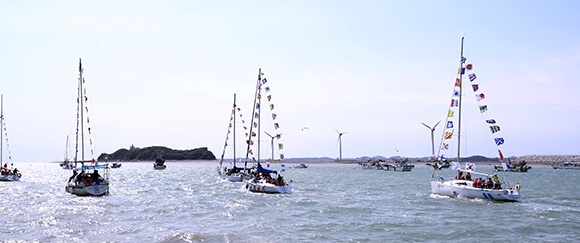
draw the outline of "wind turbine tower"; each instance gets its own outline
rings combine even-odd
[[[341,140],[342,135],[346,133],[347,132],[339,132],[339,131],[335,129],[338,134],[338,138],[337,142],[339,143],[339,160],[342,160],[342,138]]]
[[[424,126],[428,128],[431,132],[432,151],[432,156],[435,156],[434,149],[434,132],[436,127],[440,122],[440,121],[438,122],[432,127],[429,126],[424,123],[422,123]]]

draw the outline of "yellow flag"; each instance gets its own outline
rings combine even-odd
[[[264,76],[265,74],[262,72],[260,72],[260,76]]]
[[[454,111],[453,110],[449,110],[448,115],[448,117],[453,117],[454,115]]]

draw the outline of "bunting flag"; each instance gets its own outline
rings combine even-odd
[[[502,138],[494,138],[495,143],[499,146],[500,145],[504,144],[504,139]]]
[[[270,92],[270,88],[268,87],[266,87],[265,90],[266,92]]]
[[[467,60],[467,58],[462,56],[460,61],[461,61],[462,64],[466,62],[465,61]]]
[[[281,143],[278,144],[278,149],[281,150],[284,148],[284,145]]]
[[[449,148],[449,144],[443,143],[443,145],[441,149],[446,150],[450,149]]]
[[[490,126],[490,129],[492,133],[495,133],[500,131],[500,127],[496,125],[492,125],[494,126]]]
[[[455,85],[456,87],[460,87],[461,83],[461,82],[460,78],[456,78]]]
[[[472,64],[467,64],[466,67],[467,70],[472,70],[473,66]]]
[[[268,95],[267,97],[267,101],[270,102],[271,98],[271,95]]]
[[[480,105],[479,108],[480,112],[483,113],[487,111],[487,105]]]
[[[474,95],[476,96],[477,101],[481,101],[481,100],[485,99],[485,95],[482,93]]]
[[[262,84],[263,84],[267,83],[267,79],[265,78],[262,79]]]
[[[452,99],[451,103],[451,107],[457,107],[459,103],[460,102],[456,99]]]
[[[486,123],[490,124],[494,124],[497,122],[493,119],[489,119],[485,121],[487,122]]]
[[[459,96],[459,90],[454,90],[453,96]]]
[[[279,129],[279,124],[278,123],[274,123],[274,127],[275,129]]]
[[[272,110],[274,109],[274,105],[272,104],[269,105],[271,111]]]
[[[453,110],[449,110],[448,113],[448,117],[453,117],[454,115],[454,111]]]
[[[277,115],[273,113],[272,116],[273,121],[275,118],[276,120]]]
[[[450,129],[448,128],[453,128],[453,121],[447,121],[447,122],[446,128]]]
[[[453,134],[452,130],[451,132],[445,132],[444,137],[444,139],[451,139],[453,135]]]
[[[472,81],[473,81],[477,78],[475,73],[472,73],[468,75],[468,76],[471,82]]]
[[[477,84],[472,84],[472,87],[474,92],[478,91],[479,87],[479,85]]]
[[[498,149],[498,153],[499,153],[500,160],[503,160],[504,159],[503,152],[502,154],[501,150]]]

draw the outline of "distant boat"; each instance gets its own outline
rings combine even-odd
[[[242,110],[237,106],[236,99],[236,94],[234,94],[234,100],[229,123],[226,136],[226,140],[224,144],[224,148],[217,168],[217,172],[220,178],[233,182],[241,182],[245,179],[249,178],[248,170],[243,167],[238,167],[236,164],[237,157],[236,156],[236,126],[237,128],[236,117],[239,115],[242,120],[243,118],[240,112]],[[229,137],[232,133],[232,144],[233,158],[231,162],[230,161],[231,167],[229,168],[224,165],[224,157],[226,153],[227,148],[229,144]],[[245,123],[243,119],[241,124]]]
[[[270,169],[262,167],[260,163],[260,145],[261,123],[262,107],[268,107],[272,111],[274,107],[274,104],[266,105],[262,104],[262,97],[266,98],[265,104],[270,103],[271,96],[267,94],[270,90],[266,78],[262,78],[263,74],[260,68],[258,76],[253,106],[254,112],[250,124],[252,124],[249,129],[249,138],[247,143],[246,158],[248,162],[249,156],[252,152],[251,147],[254,143],[252,137],[257,136],[257,166],[255,170],[253,170],[255,177],[247,181],[245,188],[251,192],[262,193],[292,193],[292,186],[286,182],[281,174],[284,169],[284,165],[280,165],[283,167],[280,172]],[[280,137],[276,136],[278,140],[278,147],[279,151],[283,149],[283,144],[279,141]],[[280,124],[274,122],[274,129],[278,129]],[[277,116],[274,112],[271,116],[273,120],[275,120]],[[280,160],[284,159],[283,153],[280,153]],[[257,128],[257,132],[253,133],[253,128]],[[262,93],[263,85],[266,93]],[[277,175],[275,179],[273,174]],[[252,161],[256,161],[253,157]]]
[[[62,163],[60,163],[61,168],[66,169],[74,169],[74,162],[70,160],[69,155],[69,136],[67,135],[65,150],[64,159]]]
[[[293,167],[295,168],[308,168],[308,166],[306,164],[302,163],[296,166]]]
[[[83,74],[84,70],[80,59],[79,60],[79,72],[78,86],[77,109],[76,147],[74,160],[75,168],[73,171],[73,175],[69,179],[65,189],[66,192],[79,196],[102,196],[108,194],[109,190],[109,169],[108,165],[99,165],[97,161],[93,158],[90,162],[85,161],[85,129],[88,131],[86,135],[91,136],[91,129],[89,126],[88,114],[85,118],[85,114],[88,110],[86,103],[88,99],[84,85],[85,81]],[[91,156],[94,156],[92,148],[90,148]],[[89,143],[92,147],[92,139],[89,138]],[[99,170],[103,171],[103,175],[99,173]],[[85,163],[90,163],[90,165],[86,165]],[[79,162],[81,166],[77,166]]]
[[[501,165],[494,165],[494,170],[500,172],[528,172],[532,167],[528,165],[526,165],[528,164],[524,161],[516,163],[511,163],[505,164],[507,163],[501,163]]]
[[[554,169],[571,170],[580,170],[580,164],[576,163],[566,162],[560,165],[554,165],[553,167]]]
[[[111,168],[120,168],[122,166],[121,162],[114,162],[111,164]]]
[[[18,169],[13,167],[13,162],[9,168],[7,163],[3,161],[4,153],[4,144],[3,142],[5,138],[3,137],[6,132],[4,116],[3,109],[3,95],[1,95],[0,98],[0,155],[0,181],[18,181],[22,177],[21,173]],[[11,155],[8,149],[8,157],[11,161]]]
[[[461,116],[463,75],[465,74],[465,69],[471,70],[473,65],[469,64],[465,65],[466,58],[463,55],[463,39],[462,37],[461,50],[461,62],[454,88],[451,104],[447,116],[446,127],[440,147],[440,150],[448,150],[449,146],[447,140],[449,140],[454,136],[453,132],[456,124],[457,126],[457,162],[452,162],[452,167],[453,171],[457,170],[457,174],[454,179],[445,179],[441,176],[435,176],[435,172],[432,174],[431,187],[432,193],[435,194],[455,197],[460,196],[470,198],[478,198],[497,201],[520,201],[521,196],[520,191],[520,185],[516,183],[515,188],[510,187],[509,182],[501,183],[497,175],[475,172],[475,164],[466,164],[465,169],[460,169],[460,162]],[[482,181],[486,181],[481,183],[478,177],[476,181],[463,176],[463,173],[471,175],[483,176]],[[499,131],[499,126],[494,125],[490,126],[492,133]],[[482,113],[487,111],[487,105],[480,104],[480,110]],[[498,146],[503,144],[503,138],[494,138]],[[474,73],[468,74],[470,81],[474,81],[476,77]],[[477,100],[480,101],[484,97],[482,93],[476,93]],[[473,91],[479,91],[478,85],[472,82]],[[457,124],[453,123],[453,118],[457,110]],[[495,124],[495,119],[487,120],[487,124]],[[500,150],[498,149],[501,160],[503,157]],[[434,171],[440,171],[436,167]]]
[[[160,157],[162,156],[158,156],[158,157],[155,161],[153,165],[154,169],[158,170],[162,170],[166,168],[165,161],[165,160]]]

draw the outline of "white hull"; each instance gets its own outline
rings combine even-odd
[[[153,165],[154,169],[158,170],[162,170],[166,168],[166,165],[154,165],[154,167]]]
[[[101,196],[107,194],[109,191],[109,185],[106,183],[105,183],[98,185],[98,186],[94,184],[90,186],[84,186],[66,185],[65,190],[69,193],[74,194],[80,196]]]
[[[242,182],[244,178],[244,175],[239,174],[233,175],[226,175],[220,174],[220,178],[226,180],[230,181],[231,182]]]
[[[509,201],[513,202],[520,201],[521,196],[520,195],[519,190],[511,189],[485,189],[473,187],[473,182],[465,180],[450,180],[446,181],[440,180],[442,181],[431,181],[431,189],[433,194],[436,194],[454,197],[460,196],[470,198],[479,198],[488,200],[499,201]]]
[[[283,194],[288,194],[292,192],[292,186],[287,184],[283,186],[278,186],[274,184],[268,183],[263,180],[259,180],[261,181],[251,181],[247,182],[246,187],[249,191],[258,193],[262,193]]]
[[[0,181],[16,181],[20,180],[21,176],[15,175],[1,175],[0,177]]]

